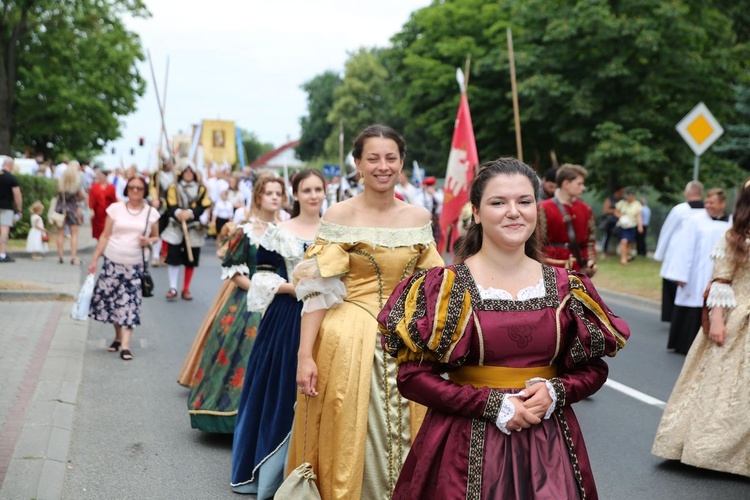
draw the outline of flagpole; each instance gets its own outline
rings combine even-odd
[[[521,134],[521,128],[519,112],[519,107],[517,86],[515,66],[513,43],[511,29],[509,26],[507,29],[507,42],[508,46],[511,83],[513,104],[517,153],[518,159],[523,162],[523,156]]]
[[[171,147],[166,130],[164,115],[164,111],[159,93],[152,61],[150,54],[150,51],[147,51],[154,87],[160,112],[161,120],[162,131],[166,139],[167,145],[168,150],[170,159],[174,159],[174,154]]]
[[[340,121],[339,138],[339,160],[340,170],[339,193],[339,201],[343,201],[344,197],[344,184],[342,180],[346,175],[346,167],[344,164],[344,120],[343,117]]]

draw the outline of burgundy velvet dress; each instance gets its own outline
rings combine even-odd
[[[467,267],[463,264],[421,272],[398,285],[379,317],[385,349],[399,360],[398,386],[403,396],[428,407],[427,415],[402,469],[392,498],[399,499],[543,499],[598,498],[580,426],[570,405],[595,393],[604,384],[609,369],[601,357],[615,355],[630,334],[627,324],[609,310],[585,275],[543,265],[544,294],[525,300],[483,299]],[[545,374],[558,397],[551,418],[520,432],[502,433],[495,424],[505,395],[523,388],[525,383],[507,377],[495,378],[488,384],[467,382],[477,372],[528,375]],[[447,372],[449,380],[440,376]]]

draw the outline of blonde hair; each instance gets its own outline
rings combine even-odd
[[[79,170],[80,164],[76,161],[71,161],[67,166],[65,171],[58,181],[58,192],[62,192],[70,194],[78,192],[81,186]]]
[[[44,207],[43,203],[39,200],[36,200],[35,202],[30,205],[29,210],[32,214],[36,214],[38,215],[44,212]]]

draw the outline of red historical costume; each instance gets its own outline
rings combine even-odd
[[[568,264],[573,253],[570,247],[567,225],[555,200],[551,198],[539,203],[539,222],[542,234],[546,235],[547,239],[544,249],[548,264],[558,267],[567,267],[579,271],[580,267],[576,261],[571,268]],[[562,204],[570,216],[580,251],[580,256],[583,261],[596,260],[595,247],[595,219],[591,208],[580,199],[576,199],[572,204]]]
[[[404,396],[428,407],[428,412],[400,474],[393,499],[440,498],[501,499],[597,498],[594,480],[580,427],[570,405],[596,392],[607,379],[608,367],[601,357],[615,355],[629,335],[628,325],[605,306],[588,278],[578,273],[544,265],[539,284],[520,291],[515,301],[506,291],[478,287],[465,264],[421,272],[398,285],[379,317],[385,349],[399,359],[398,386]],[[520,432],[500,431],[511,393],[518,393],[532,379],[546,380],[553,402],[543,421]]]
[[[94,215],[91,219],[92,235],[93,239],[98,239],[103,231],[107,215],[106,210],[111,204],[117,201],[114,185],[108,183],[105,187],[98,183],[94,183],[91,187],[89,193],[89,207],[94,211]]]

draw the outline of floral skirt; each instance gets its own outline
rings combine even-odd
[[[114,263],[105,257],[103,269],[97,280],[90,306],[89,315],[92,319],[102,322],[115,324],[121,327],[130,329],[140,325],[140,317],[142,297],[141,280],[143,269],[143,263],[132,265]]]

